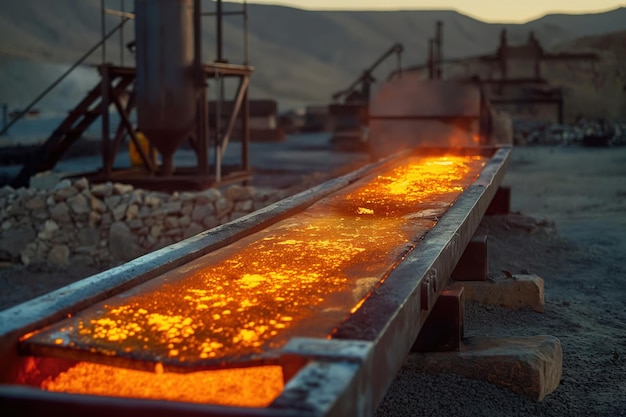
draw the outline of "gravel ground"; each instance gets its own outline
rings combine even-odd
[[[512,186],[512,208],[524,214],[485,218],[480,227],[489,234],[490,274],[501,274],[503,270],[515,273],[534,273],[545,279],[546,314],[466,303],[466,335],[481,337],[552,335],[561,339],[564,352],[562,381],[558,389],[541,402],[535,402],[487,383],[449,375],[426,375],[415,368],[412,356],[407,359],[378,411],[380,416],[626,416],[626,149],[601,149],[528,147],[514,149],[505,184]]]
[[[591,149],[568,147],[519,147],[514,149],[505,182],[512,187],[512,209],[522,213],[485,218],[480,228],[489,235],[490,266],[492,274],[502,274],[504,270],[514,273],[534,273],[544,278],[546,289],[546,312],[518,311],[466,303],[466,335],[492,337],[548,334],[560,338],[564,350],[563,375],[560,387],[543,401],[538,403],[487,383],[449,375],[427,375],[417,370],[410,355],[406,361],[378,411],[379,416],[626,416],[626,148]],[[0,310],[96,272],[92,270],[70,271],[35,271],[13,266],[4,266],[0,271]]]

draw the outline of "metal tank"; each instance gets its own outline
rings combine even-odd
[[[135,0],[136,70],[138,128],[161,154],[163,174],[170,175],[173,170],[173,155],[178,146],[194,132],[196,121],[196,89],[193,76],[194,54],[194,39],[193,0]]]

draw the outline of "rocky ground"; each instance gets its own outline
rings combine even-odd
[[[538,403],[492,385],[451,375],[427,375],[416,368],[414,358],[409,356],[378,411],[378,416],[589,416],[626,417],[626,147],[601,148],[533,146],[515,148],[505,181],[512,189],[512,210],[520,213],[485,218],[480,229],[489,235],[490,264],[491,274],[532,273],[544,277],[546,290],[546,312],[542,314],[527,310],[516,311],[470,303],[466,304],[466,334],[475,337],[522,336],[545,334],[556,336],[561,340],[564,352],[562,381],[558,389]],[[96,272],[88,268],[63,271],[33,271],[23,267],[7,266],[0,270],[0,287],[4,308]]]

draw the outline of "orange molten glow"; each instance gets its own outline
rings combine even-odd
[[[68,349],[161,364],[166,368],[206,369],[230,362],[253,360],[279,348],[293,336],[327,337],[351,312],[356,311],[368,295],[397,263],[430,229],[464,189],[474,181],[484,164],[484,158],[472,156],[413,157],[377,176],[366,177],[297,214],[228,246],[206,255],[120,295],[92,307],[31,338],[35,344],[52,335],[47,343],[58,349]],[[78,392],[125,396],[126,388],[105,382],[103,374],[120,381],[131,371],[85,364],[63,376],[63,381],[43,388],[64,390]],[[188,388],[193,401],[205,401],[194,396],[201,388]],[[100,375],[92,381],[89,376],[92,371]],[[184,383],[194,384],[195,375]],[[241,370],[225,370],[223,375]]]
[[[42,388],[46,390],[73,393],[87,393],[94,395],[134,398],[144,398],[247,407],[266,407],[283,391],[283,378],[281,366],[265,366],[249,368],[196,372],[187,374],[167,373],[155,373],[119,368],[103,365],[81,362],[52,379],[43,382]]]

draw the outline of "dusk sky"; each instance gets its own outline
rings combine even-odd
[[[410,9],[453,9],[481,20],[493,22],[525,22],[542,16],[548,13],[571,13],[575,14],[606,11],[621,7],[626,7],[626,3],[613,0],[523,0],[519,1],[475,0],[445,0],[441,1],[429,0],[419,1],[401,0],[280,0],[250,0],[249,3],[280,4],[299,8],[315,10],[387,10]]]

